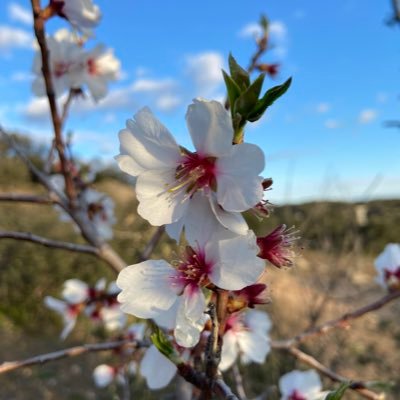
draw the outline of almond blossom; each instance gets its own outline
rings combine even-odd
[[[52,8],[53,12],[68,20],[74,28],[85,33],[90,35],[91,29],[97,26],[101,18],[101,13],[99,7],[93,4],[92,0],[50,0],[50,7]]]
[[[221,361],[218,367],[223,371],[229,369],[235,362],[239,355],[244,365],[253,362],[262,364],[270,350],[269,337],[268,335],[272,325],[268,315],[264,312],[256,310],[249,310],[243,313],[236,313],[230,315],[226,323],[226,331],[223,337],[223,344],[221,356]]]
[[[126,378],[126,374],[134,375],[137,371],[137,367],[136,362],[132,361],[126,365],[115,366],[111,366],[107,364],[101,364],[96,367],[93,372],[92,376],[96,386],[100,388],[106,387],[115,381],[116,382],[122,385],[125,384]]]
[[[375,267],[377,271],[378,275],[376,280],[382,287],[387,288],[391,290],[396,290],[400,289],[400,244],[391,243],[387,244],[383,252],[376,258],[375,263]]]
[[[205,322],[206,297],[201,289],[215,285],[220,288],[230,290],[238,290],[255,283],[264,270],[264,262],[257,257],[258,249],[253,232],[249,232],[247,235],[239,236],[230,235],[225,238],[215,237],[204,243],[199,243],[187,246],[179,261],[170,264],[163,260],[150,260],[126,267],[119,275],[117,279],[117,284],[122,290],[118,297],[118,301],[122,303],[122,311],[142,318],[154,318],[160,325],[174,328],[174,335],[177,342],[180,346],[191,347],[197,343]]]
[[[303,371],[295,370],[282,376],[279,381],[279,387],[282,395],[281,400],[324,400],[328,392],[322,392],[322,384],[319,375],[313,370]]]
[[[195,148],[194,153],[178,145],[169,131],[156,119],[148,108],[141,109],[132,119],[127,121],[126,128],[119,132],[120,152],[116,159],[121,170],[137,178],[136,193],[139,202],[138,213],[153,225],[158,226],[168,224],[167,231],[173,238],[178,239],[183,226],[187,237],[195,237],[195,226],[203,219],[210,219],[228,229],[238,234],[246,234],[248,227],[240,213],[249,209],[261,201],[263,194],[262,179],[259,175],[264,168],[264,154],[258,146],[246,143],[232,145],[233,133],[232,122],[228,113],[219,102],[196,99],[188,108],[186,118],[189,131]],[[190,211],[194,201],[205,211],[200,214]]]

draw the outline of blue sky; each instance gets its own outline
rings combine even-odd
[[[270,194],[271,201],[278,204],[316,199],[339,199],[347,201],[376,198],[398,198],[400,194],[400,130],[385,128],[384,121],[400,118],[400,29],[384,24],[391,14],[390,1],[368,2],[357,0],[338,0],[332,3],[313,0],[290,0],[283,2],[252,1],[244,2],[205,0],[199,2],[177,1],[118,1],[96,0],[103,13],[102,22],[96,30],[96,38],[87,43],[89,48],[100,42],[112,47],[122,64],[121,80],[110,85],[109,95],[96,106],[90,99],[73,110],[66,129],[74,131],[74,152],[85,159],[96,157],[110,163],[118,151],[117,133],[139,108],[148,105],[184,146],[191,146],[184,119],[186,108],[192,98],[199,96],[211,99],[223,99],[224,91],[220,70],[225,65],[230,50],[240,62],[246,65],[255,47],[250,32],[262,13],[267,14],[271,22],[273,48],[264,59],[268,62],[280,62],[282,67],[276,80],[266,79],[265,89],[293,76],[293,83],[288,93],[275,104],[262,121],[249,127],[246,133],[247,141],[261,145],[266,155],[265,175],[274,178],[274,189]],[[28,12],[30,1],[1,1],[0,14],[0,123],[7,128],[16,128],[32,135],[39,140],[48,140],[50,133],[45,101],[34,97],[30,92],[33,36]],[[67,25],[63,20],[51,20],[47,31],[52,32]]]

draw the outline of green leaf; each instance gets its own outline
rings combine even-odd
[[[239,87],[233,79],[223,70],[222,71],[227,91],[229,102],[231,108],[231,112],[233,113],[233,109],[237,98],[241,95],[241,91]]]
[[[154,331],[152,335],[150,336],[153,343],[159,351],[169,359],[174,355],[175,351],[172,344],[171,343],[160,328],[154,325],[153,327]]]
[[[253,112],[249,115],[247,119],[252,122],[254,122],[261,118],[261,117],[269,106],[270,106],[280,97],[287,91],[291,84],[293,78],[289,78],[288,80],[281,85],[276,86],[268,90],[264,95],[257,103],[257,104],[253,110]]]
[[[265,15],[263,13],[260,18],[260,22],[259,23],[263,30],[266,32],[268,31],[269,23],[269,22]]]
[[[336,390],[329,392],[325,398],[325,400],[341,400],[346,390],[350,387],[351,383],[349,381],[348,383],[344,383]]]
[[[260,94],[265,76],[266,75],[262,74],[258,76],[258,77],[245,92],[242,93],[236,101],[234,110],[234,114],[239,113],[243,118],[247,119],[248,114],[251,114],[258,101],[258,98]]]
[[[231,76],[231,77],[235,82],[241,90],[247,89],[250,85],[250,80],[249,73],[238,64],[232,54],[230,54],[229,57],[229,68]]]

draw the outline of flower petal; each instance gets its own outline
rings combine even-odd
[[[70,279],[64,282],[64,286],[62,292],[62,297],[70,304],[78,304],[84,302],[88,297],[88,285],[84,282],[78,279]]]
[[[225,333],[223,339],[223,343],[221,355],[221,361],[218,368],[222,371],[224,371],[230,368],[236,360],[238,353],[238,348],[236,335],[233,331],[229,331]]]
[[[158,351],[156,347],[153,344],[145,353],[140,366],[140,372],[142,376],[146,379],[147,384],[150,389],[159,389],[164,387],[168,385],[176,373],[177,369],[175,365],[171,361]]]
[[[164,310],[168,310],[174,303],[176,299],[176,295],[168,278],[173,275],[175,271],[165,260],[149,260],[141,263],[129,266],[123,269],[119,274],[117,281],[117,286],[122,290],[118,297],[118,301],[122,304],[121,309],[125,312],[141,318],[152,318]]]
[[[252,144],[244,143],[233,146],[231,153],[224,157],[219,158],[216,163],[217,169],[217,193],[218,203],[227,211],[233,211],[240,212],[245,211],[251,208],[262,200],[263,194],[262,182],[263,178],[258,175],[263,171],[265,162],[263,151],[257,146]]]
[[[267,335],[270,330],[272,326],[272,323],[267,313],[259,310],[247,310],[245,317],[245,325],[249,327],[252,331]]]
[[[282,376],[279,381],[279,387],[283,397],[291,395],[294,390],[299,391],[303,396],[307,397],[315,394],[321,391],[322,387],[321,381],[319,375],[313,370],[303,371],[295,370]]]
[[[265,262],[257,256],[259,249],[256,243],[256,238],[253,232],[249,231],[247,235],[236,236],[232,238],[209,242],[206,247],[206,254],[212,253],[210,247],[218,246],[218,260],[214,260],[215,264],[209,276],[212,282],[222,289],[233,290],[238,290],[250,285],[256,283],[258,279],[265,269]]]
[[[178,221],[186,211],[188,206],[189,200],[185,200],[185,192],[179,190],[173,193],[168,191],[169,187],[173,186],[174,178],[174,170],[168,169],[158,170],[147,171],[141,174],[137,180],[136,191],[137,197],[140,203],[138,207],[138,213],[151,224],[155,226],[159,226],[172,223]]]
[[[135,176],[139,175],[140,173],[144,171],[144,169],[136,162],[134,160],[131,156],[122,154],[114,157],[117,162],[120,169],[124,172],[130,175]]]
[[[93,378],[96,386],[100,388],[103,388],[107,386],[113,381],[114,377],[114,369],[110,366],[105,364],[101,364],[96,367],[93,372]]]
[[[242,354],[241,358],[242,362],[246,364],[252,362],[260,363],[264,363],[266,357],[270,350],[270,346],[268,338],[266,336],[262,335],[257,332],[243,330],[236,333],[238,344]]]
[[[220,103],[216,101],[208,101],[195,99],[193,104],[188,107],[186,118],[188,127],[192,140],[197,151],[200,155],[215,156],[217,157],[228,153],[232,147],[233,133],[232,123],[228,113]]]

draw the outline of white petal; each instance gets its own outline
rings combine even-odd
[[[120,330],[124,328],[127,319],[126,316],[120,308],[119,306],[114,306],[112,307],[103,307],[100,312],[100,317],[102,320],[106,329],[110,331]]]
[[[233,146],[231,153],[227,156],[218,159],[216,163],[217,169],[217,193],[218,203],[226,210],[240,212],[248,210],[262,200],[263,194],[262,182],[263,178],[258,175],[264,170],[264,155],[262,151],[258,146],[252,144],[244,143]]]
[[[95,287],[96,291],[104,291],[106,286],[106,280],[105,278],[101,278],[96,282]]]
[[[376,258],[375,262],[375,266],[377,270],[383,270],[385,269],[390,271],[394,270],[400,266],[400,244],[389,243],[391,244],[387,244],[383,252]]]
[[[107,386],[113,381],[114,377],[114,369],[110,366],[105,364],[101,364],[96,367],[93,372],[93,378],[96,386],[102,388],[106,387]]]
[[[217,204],[217,200],[212,196],[210,196],[210,204],[213,211],[217,219],[220,223],[222,225],[229,230],[239,235],[243,235],[247,234],[248,230],[248,226],[242,215],[240,213],[232,212],[225,211],[221,206]]]
[[[211,281],[221,288],[229,290],[238,290],[250,285],[256,283],[258,279],[265,269],[265,262],[257,256],[259,249],[256,243],[254,232],[250,231],[247,235],[236,236],[234,238],[210,242],[206,247],[206,254],[210,253],[210,248],[217,246],[219,255],[210,274]]]
[[[186,211],[189,204],[190,200],[185,200],[185,192],[181,190],[172,193],[167,190],[173,186],[175,172],[172,170],[156,170],[152,171],[147,171],[141,174],[138,178],[136,186],[136,191],[137,197],[140,203],[138,207],[138,214],[155,226],[159,226],[172,223],[178,221]]]
[[[140,173],[144,171],[144,169],[136,162],[134,160],[131,156],[127,155],[118,155],[114,157],[117,162],[120,169],[124,172],[130,175],[135,176],[139,175]]]
[[[60,335],[61,340],[65,340],[66,338],[70,333],[73,329],[76,323],[76,315],[73,315],[67,312],[63,314],[63,319],[64,327]]]
[[[118,301],[122,304],[121,309],[125,312],[141,318],[152,318],[160,312],[159,310],[168,310],[174,303],[176,299],[176,294],[170,282],[169,278],[174,275],[175,270],[164,260],[149,260],[141,263],[129,266],[123,269],[119,274],[117,280],[117,284],[122,290],[118,297]]]
[[[178,162],[181,158],[180,149],[172,136],[169,132],[153,115],[149,109],[144,108],[135,115],[135,120],[127,120],[127,129],[121,130],[119,134],[120,142],[120,153],[123,155],[128,155],[132,157],[135,162],[144,169],[148,170],[164,168],[172,166],[176,167]]]
[[[146,324],[142,323],[134,323],[129,326],[127,331],[128,331],[129,334],[133,336],[134,340],[143,340],[144,334],[146,328]]]
[[[302,395],[306,397],[312,395],[321,391],[322,386],[320,378],[318,374],[313,370],[303,371],[295,370],[282,376],[279,381],[279,387],[281,392],[283,396],[290,396],[294,390],[299,391]]]
[[[156,323],[159,326],[165,329],[170,330],[174,329],[176,326],[176,322],[178,309],[180,302],[180,298],[178,297],[177,296],[176,300],[172,306],[167,310],[159,310],[159,312],[152,318]],[[154,312],[158,311],[157,307],[156,309],[155,307]]]
[[[166,232],[170,237],[178,242],[179,242],[182,232],[185,218],[183,217],[176,222],[166,225]]]
[[[242,354],[241,360],[246,364],[250,362],[264,363],[266,357],[270,350],[270,346],[269,341],[266,336],[264,336],[256,332],[248,331],[244,330],[236,333],[238,344]]]
[[[245,318],[245,325],[250,328],[254,332],[258,332],[259,334],[263,334],[267,335],[270,330],[272,326],[272,323],[267,313],[259,310],[253,310],[251,309],[246,311]]]
[[[45,306],[61,315],[65,315],[63,314],[67,312],[68,307],[66,303],[65,302],[47,295],[44,299]]]
[[[186,347],[192,347],[196,345],[200,338],[200,334],[204,327],[205,320],[205,316],[204,312],[206,307],[206,301],[203,293],[199,288],[188,285],[185,289],[183,294],[180,298],[180,303],[176,320],[176,327],[174,331],[174,335],[177,343],[181,346]]]
[[[195,99],[193,104],[189,105],[186,117],[187,123],[195,148],[200,155],[217,156],[217,157],[228,153],[232,147],[233,133],[232,123],[228,113],[220,103],[216,101],[208,101]]]
[[[88,285],[84,282],[78,279],[70,279],[65,281],[62,293],[62,297],[70,304],[78,304],[84,302],[88,297]]]
[[[236,335],[233,331],[229,331],[225,333],[223,339],[223,343],[221,355],[221,361],[218,368],[222,371],[224,371],[230,368],[236,360],[238,353],[238,347]]]
[[[146,379],[148,387],[151,389],[159,389],[164,387],[168,385],[176,373],[177,369],[175,365],[171,361],[158,351],[156,347],[153,344],[145,353],[140,366],[140,372],[142,376]]]

